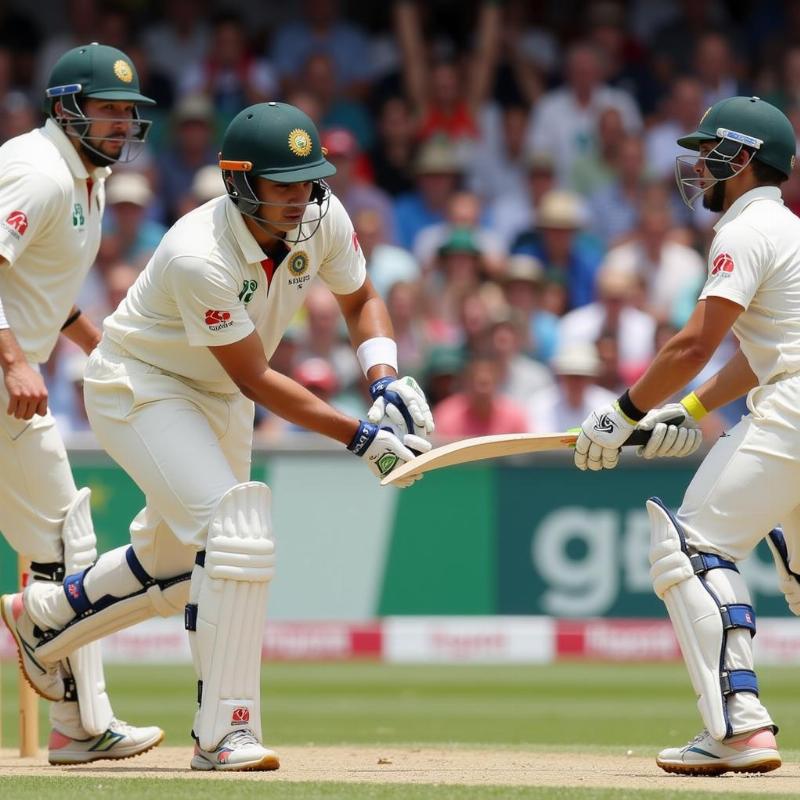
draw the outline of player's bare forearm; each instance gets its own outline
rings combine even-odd
[[[0,368],[5,372],[15,365],[26,361],[25,357],[13,332],[10,328],[0,329]]]
[[[730,360],[713,376],[694,392],[705,409],[711,411],[734,401],[743,396],[758,384],[758,379],[752,370],[741,350],[737,350]]]
[[[81,313],[72,323],[61,330],[64,335],[84,351],[88,356],[99,343],[101,336],[101,331],[86,315]],[[74,314],[78,309],[74,308],[70,315]]]
[[[208,348],[245,396],[286,420],[346,444],[351,442],[358,427],[358,421],[338,411],[293,380],[270,368],[260,339],[254,331],[243,339],[231,344]]]
[[[699,301],[686,325],[664,345],[644,374],[630,389],[630,399],[640,411],[647,411],[661,404],[670,397],[684,388],[689,381],[696,377],[710,359],[743,309],[735,303],[720,297],[712,297]]]
[[[383,300],[374,288],[368,277],[363,286],[356,292],[349,295],[337,295],[337,300],[346,322],[352,345],[356,349],[366,340],[377,337],[393,338],[394,334],[390,316]],[[396,375],[396,370],[388,365],[378,364],[370,368],[367,377],[371,382],[382,377]]]

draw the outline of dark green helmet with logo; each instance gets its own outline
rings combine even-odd
[[[336,173],[336,168],[326,160],[317,128],[309,116],[295,106],[278,102],[268,102],[254,105],[244,109],[230,123],[224,135],[219,161],[229,196],[242,213],[260,222],[258,211],[261,206],[270,204],[258,199],[251,178],[263,178],[279,183],[313,182],[311,197],[307,206],[318,206],[318,211],[310,221],[306,213],[300,229],[292,242],[307,240],[316,231],[329,206],[330,190],[323,179]],[[308,230],[309,223],[315,223],[312,230]]]
[[[139,118],[136,105],[154,105],[155,101],[141,93],[137,71],[130,58],[118,48],[92,43],[68,51],[60,57],[52,69],[45,92],[45,110],[68,134],[80,140],[81,145],[96,156],[92,159],[100,163],[132,160],[138,152],[147,135],[151,122]],[[89,143],[91,123],[96,120],[86,115],[82,102],[85,98],[134,103],[134,115],[129,134],[124,139],[125,145],[118,158],[112,158]],[[109,140],[117,137],[101,137],[101,140]]]

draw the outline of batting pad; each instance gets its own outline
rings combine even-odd
[[[696,552],[687,545],[681,527],[657,497],[646,503],[651,525],[650,574],[655,591],[665,604],[674,628],[697,698],[698,709],[711,736],[720,741],[736,734],[772,725],[771,719],[759,701],[757,679],[753,669],[752,638],[755,634],[755,616],[747,587],[734,562],[713,554]],[[749,693],[749,700],[730,701],[739,693]]]
[[[270,517],[271,491],[264,483],[248,482],[235,486],[222,497],[210,521],[205,555],[199,554],[191,582],[192,602],[186,607],[186,623],[198,678],[198,710],[195,717],[194,732],[202,749],[211,750],[230,732],[248,727],[261,742],[260,697],[260,665],[268,583],[273,578],[275,560]]]

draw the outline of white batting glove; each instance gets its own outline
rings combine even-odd
[[[353,439],[348,446],[348,450],[365,459],[372,472],[380,479],[385,477],[398,467],[414,458],[416,454],[403,441],[412,440],[407,443],[414,447],[418,438],[411,434],[407,434],[402,441],[392,432],[378,428],[378,426],[366,421],[360,421],[359,427]],[[409,486],[422,476],[414,476],[393,484],[401,489]],[[430,444],[421,439],[422,442],[430,449]]]
[[[636,427],[636,423],[628,419],[620,410],[617,402],[607,405],[590,414],[582,424],[580,433],[575,445],[574,463],[579,469],[595,471],[614,468],[618,465],[620,448]]]
[[[410,434],[423,441],[433,433],[435,428],[432,414],[423,391],[413,377],[406,376],[401,378],[384,377],[373,382],[370,387],[370,394],[374,402],[367,413],[367,420],[381,427],[389,427],[404,441],[405,435]],[[430,449],[430,445],[422,449],[411,444],[406,444],[419,452],[425,452]]]
[[[651,430],[652,434],[648,444],[637,448],[637,454],[646,459],[666,457],[685,457],[695,452],[702,442],[702,432],[693,418],[681,403],[670,403],[660,408],[652,409],[635,427],[639,430]],[[676,424],[674,420],[682,420]]]

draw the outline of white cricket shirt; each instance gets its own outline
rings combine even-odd
[[[0,254],[8,263],[0,267],[0,295],[10,327],[29,361],[38,364],[48,359],[78,294],[81,285],[96,256],[101,238],[101,223],[105,202],[104,182],[111,169],[99,167],[88,173],[70,139],[54,121],[48,119],[43,127],[9,140],[0,147]]]
[[[715,226],[716,235],[710,248],[708,278],[699,299],[711,296],[724,297],[740,305],[745,309],[732,327],[750,366],[762,385],[784,374],[791,374],[800,370],[800,219],[784,206],[779,187],[756,187],[738,198]]]
[[[256,329],[269,359],[304,299],[311,281],[317,274],[335,294],[349,294],[361,288],[366,277],[365,261],[350,219],[337,197],[331,196],[329,209],[315,234],[307,241],[295,244],[268,281],[267,257],[248,230],[239,211],[226,195],[212,200],[181,218],[165,235],[148,264],[115,312],[104,320],[104,335],[137,359],[178,376],[207,391],[231,393],[239,390],[207,347],[238,342]],[[303,223],[317,224],[318,206],[308,206]]]

